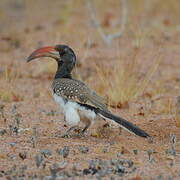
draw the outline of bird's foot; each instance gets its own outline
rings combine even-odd
[[[71,127],[71,128],[67,130],[64,134],[57,136],[63,138],[80,137],[83,137],[84,135],[84,133],[81,128],[77,127]],[[73,130],[73,134],[72,132]]]
[[[75,135],[75,137],[79,137],[80,138],[85,137],[85,133],[81,130],[77,133],[73,135]]]
[[[71,138],[73,136],[67,133],[63,133],[65,134],[58,136],[61,138]]]

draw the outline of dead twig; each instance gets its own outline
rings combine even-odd
[[[127,22],[127,17],[128,13],[127,6],[127,1],[125,0],[120,0],[120,2],[122,6],[122,13],[121,18],[122,16],[120,28],[119,32],[113,34],[109,33],[111,34],[105,34],[103,29],[101,25],[96,16],[96,11],[93,5],[93,0],[88,0],[87,3],[87,4],[90,14],[92,21],[94,24],[98,32],[103,40],[106,44],[106,45],[110,46],[111,45],[113,40],[117,38],[120,38],[122,35],[124,33]]]

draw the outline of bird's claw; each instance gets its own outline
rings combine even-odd
[[[66,133],[65,134],[58,136],[61,138],[70,138],[72,136],[70,134]]]
[[[79,128],[75,129],[74,128],[74,133],[73,134],[69,132],[64,133],[64,134],[59,136],[59,137],[64,138],[70,138],[74,136],[75,137],[84,137],[85,135],[84,131],[83,131]]]

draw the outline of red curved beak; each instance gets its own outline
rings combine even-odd
[[[55,51],[55,46],[50,46],[46,47],[40,48],[36,50],[27,58],[27,62],[28,62],[34,59],[42,57],[49,57],[53,58],[57,60],[60,58],[59,52],[56,50]]]

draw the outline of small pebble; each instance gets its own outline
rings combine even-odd
[[[124,174],[125,172],[125,167],[120,164],[116,165],[116,172],[119,174]]]
[[[98,163],[97,162],[96,160],[91,160],[89,163],[89,170],[90,170],[92,175],[96,174],[98,171],[96,167]]]
[[[101,169],[97,172],[97,176],[102,177],[104,177],[108,174],[107,169]]]
[[[55,116],[56,115],[56,111],[52,110],[51,111],[46,113],[47,116]]]
[[[137,169],[138,168],[134,167],[131,169],[132,170],[128,172],[130,173],[134,173]]]
[[[85,154],[88,153],[89,149],[88,147],[84,146],[80,146],[79,149],[80,152]]]
[[[22,165],[19,169],[19,173],[20,175],[24,175],[26,170],[27,170],[28,166],[26,165]]]
[[[91,174],[91,169],[84,169],[83,172],[84,176],[85,175]]]
[[[58,164],[58,165],[60,169],[64,169],[67,165],[68,164],[67,161],[63,161]]]
[[[136,156],[138,154],[138,150],[136,149],[134,149],[133,152]]]
[[[109,152],[109,147],[107,146],[105,146],[102,151],[104,152],[102,153],[106,153]]]
[[[23,160],[27,158],[27,152],[20,152],[19,155],[19,157]]]
[[[51,150],[45,149],[44,149],[39,152],[45,157],[51,156],[52,154]]]
[[[118,158],[122,156],[123,154],[120,152],[118,152],[117,155]]]
[[[12,154],[7,156],[9,157],[9,158],[13,160],[16,159],[16,155]]]
[[[91,160],[89,163],[89,169],[95,169],[97,164],[98,163],[94,160]]]
[[[70,150],[69,146],[64,146],[63,149],[58,149],[57,152],[58,154],[64,156],[62,157],[67,158],[69,154]]]
[[[72,172],[73,176],[78,176],[82,175],[82,171],[77,168],[77,164],[74,164],[72,168]]]
[[[132,164],[134,164],[132,160],[125,160],[124,164],[128,166],[125,167],[130,168],[134,165]]]
[[[51,177],[54,178],[57,176],[57,172],[59,171],[59,167],[57,163],[54,164],[50,167]]]
[[[0,129],[0,136],[2,136],[6,134],[7,134],[7,133],[6,129]]]
[[[113,165],[117,164],[118,160],[117,162],[117,159],[114,159],[110,160],[111,165]]]
[[[16,142],[13,142],[9,143],[10,146],[13,147],[17,144]]]
[[[35,157],[36,166],[39,168],[42,163],[44,159],[42,155],[41,154],[37,154]]]
[[[170,154],[171,155],[176,156],[176,154],[177,154],[175,149],[173,148],[169,149],[167,149],[166,152],[166,154]]]

